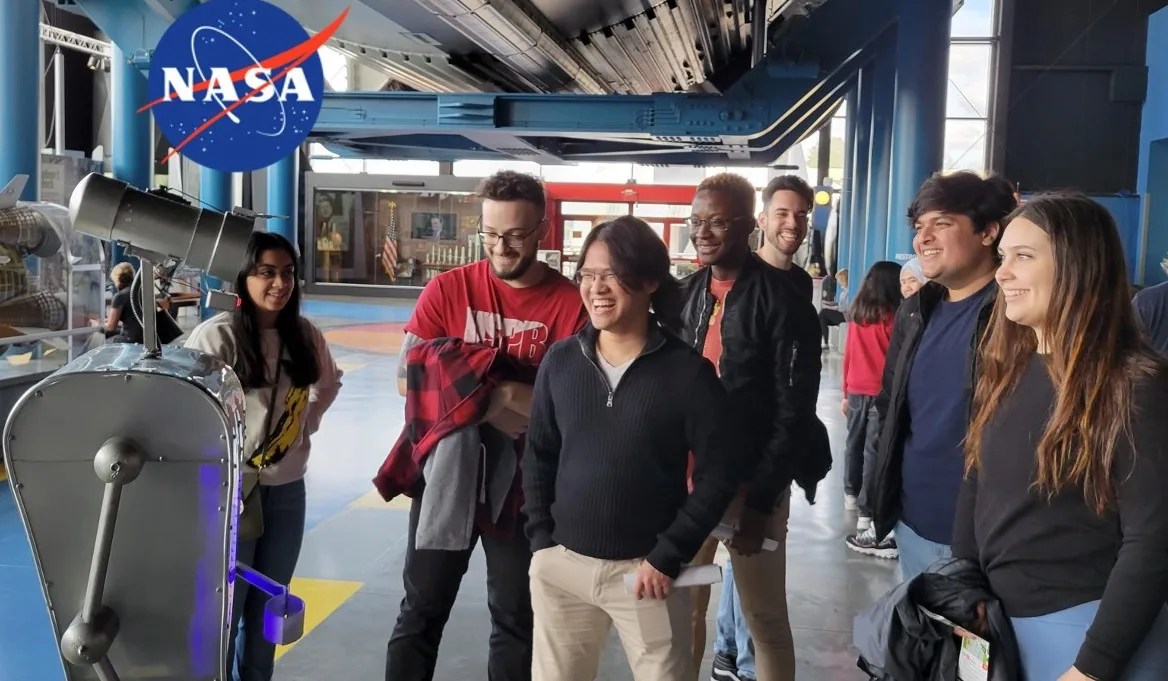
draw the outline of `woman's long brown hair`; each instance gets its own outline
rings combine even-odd
[[[1087,504],[1100,514],[1114,501],[1113,461],[1121,436],[1130,440],[1133,386],[1140,380],[1160,370],[1160,361],[1143,339],[1134,317],[1124,255],[1115,222],[1106,208],[1080,194],[1057,194],[1032,199],[1007,219],[1026,219],[1042,229],[1050,236],[1054,260],[1054,284],[1044,327],[1048,370],[1055,388],[1055,404],[1037,447],[1035,486],[1048,497],[1081,485]],[[994,418],[997,409],[1012,391],[1038,347],[1033,330],[1006,319],[1003,295],[999,292],[987,333],[980,344],[978,361],[979,377],[974,393],[971,421],[965,444],[966,472],[978,469],[983,430]]]

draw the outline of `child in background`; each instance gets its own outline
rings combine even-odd
[[[843,365],[843,412],[847,420],[847,432],[845,456],[845,503],[848,510],[858,510],[857,535],[847,537],[847,545],[858,552],[883,558],[895,558],[898,554],[895,540],[891,537],[878,544],[873,536],[864,542],[864,537],[871,524],[872,511],[870,501],[873,495],[871,485],[880,425],[875,403],[881,389],[881,382],[895,314],[902,300],[900,275],[901,267],[896,262],[882,261],[876,263],[867,274],[850,308],[850,326],[846,338]]]

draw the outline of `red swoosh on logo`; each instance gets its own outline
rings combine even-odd
[[[176,153],[200,135],[208,128],[227,114],[279,80],[314,54],[337,31],[349,12],[347,6],[336,19],[320,32],[308,40],[259,63],[263,68],[272,69],[287,64],[284,68],[259,87],[250,91],[241,98],[216,114],[200,126],[177,145],[162,159],[163,164]],[[232,82],[241,82],[252,67],[245,67],[231,73]],[[141,107],[137,113],[141,113],[156,105],[169,100],[174,94],[159,98]],[[209,87],[209,80],[193,85],[194,92],[205,90]],[[288,60],[294,60],[289,65]]]

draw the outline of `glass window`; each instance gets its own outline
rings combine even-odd
[[[576,165],[544,165],[540,167],[540,173],[545,181],[554,182],[623,183],[632,178],[632,164],[626,163],[613,163],[583,162]]]
[[[964,0],[962,7],[952,16],[951,31],[951,37],[991,37],[995,36],[994,11],[996,0]]]
[[[986,162],[986,141],[987,125],[984,120],[946,120],[944,152],[945,170],[971,170],[984,173]]]
[[[617,203],[571,201],[561,201],[560,210],[561,215],[604,216],[619,216],[628,214],[628,203]]]
[[[684,218],[689,217],[691,210],[691,204],[665,204],[639,203],[634,205],[633,215],[643,219],[652,218]]]
[[[312,229],[314,257],[313,282],[323,284],[334,284],[421,286],[438,273],[479,259],[481,250],[478,237],[479,203],[473,194],[460,192],[316,190],[313,201]]]
[[[462,160],[453,162],[453,175],[460,177],[486,177],[503,170],[510,170],[540,176],[540,165],[534,162],[516,161],[484,160],[475,159],[473,160]]]
[[[967,117],[984,118],[988,115],[990,84],[990,73],[992,45],[986,44],[953,44],[950,49],[946,116],[953,118],[962,118]]]

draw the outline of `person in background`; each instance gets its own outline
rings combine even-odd
[[[1136,319],[1151,346],[1162,355],[1168,356],[1168,281],[1139,290],[1132,299]]]
[[[1084,196],[1071,194],[1033,197],[1009,222],[1000,244],[1002,262],[996,273],[999,294],[978,362],[979,372],[965,452],[966,479],[961,488],[954,531],[953,556],[978,561],[1011,621],[1026,681],[1150,681],[1164,678],[1168,662],[1168,449],[1168,365],[1144,342],[1127,301],[1128,279],[1122,243],[1109,210]]]
[[[761,259],[780,273],[782,277],[794,286],[800,297],[809,301],[812,299],[814,284],[812,277],[807,271],[795,264],[794,257],[806,239],[809,228],[809,219],[814,200],[814,191],[806,181],[796,175],[784,175],[772,179],[761,192],[763,210],[758,214],[757,223],[763,234],[763,245],[755,251]]]
[[[690,232],[702,268],[684,279],[684,339],[714,365],[730,397],[731,411],[743,439],[745,483],[724,519],[737,531],[730,543],[733,583],[754,646],[757,680],[784,681],[795,678],[794,648],[786,601],[786,537],[792,482],[797,482],[813,500],[815,487],[830,465],[830,451],[809,446],[821,372],[820,334],[809,287],[791,286],[789,271],[779,271],[750,250],[749,238],[755,227],[755,191],[748,179],[726,172],[706,179],[697,188],[689,220]],[[805,217],[798,214],[811,206],[794,189],[776,189],[767,197],[778,222],[767,226],[788,231],[805,229]],[[728,675],[742,671],[729,665],[746,645],[738,640],[739,651],[715,650],[715,667],[724,659]],[[780,545],[776,551],[761,551],[763,539],[772,538]],[[797,237],[786,234],[779,243],[791,244]]]
[[[554,342],[574,335],[588,321],[576,285],[537,258],[539,243],[548,231],[545,190],[536,177],[512,171],[500,171],[482,181],[477,194],[482,201],[479,234],[486,251],[486,259],[441,273],[425,286],[406,326],[398,377],[399,393],[406,395],[406,358],[410,348],[419,341],[452,337],[505,349],[507,355],[516,362],[534,369]],[[442,636],[476,543],[481,539],[486,559],[488,608],[493,626],[485,675],[492,681],[522,681],[530,678],[532,666],[532,614],[528,576],[532,553],[523,529],[521,476],[519,467],[498,523],[477,522],[474,539],[465,551],[417,549],[416,540],[424,493],[441,493],[443,480],[421,481],[412,493],[408,540],[402,576],[405,594],[387,649],[385,680],[428,681],[433,678]],[[503,381],[492,394],[492,415],[486,422],[513,439],[520,458],[530,410],[532,386],[516,381]]]
[[[896,316],[877,405],[881,428],[872,501],[873,521],[869,529],[849,542],[852,549],[868,554],[895,530],[902,579],[914,578],[936,561],[949,556],[956,500],[962,477],[962,449],[976,373],[974,351],[984,331],[995,299],[994,275],[1001,221],[1015,208],[1014,196],[974,173],[963,171],[949,174],[936,173],[923,184],[907,212],[914,235],[913,245],[925,276],[931,280],[900,306]]]
[[[240,304],[231,312],[221,313],[194,328],[184,346],[216,357],[232,367],[245,391],[245,465],[243,492],[244,513],[255,503],[262,519],[262,535],[238,539],[236,559],[281,584],[288,585],[294,573],[304,536],[306,504],[305,477],[311,448],[311,439],[341,388],[342,372],[337,368],[321,331],[300,314],[299,274],[294,246],[278,233],[252,232],[242,267],[234,283]],[[264,638],[266,595],[251,589],[243,580],[236,580],[225,678],[241,681],[269,681],[273,677],[275,646]]]
[[[847,321],[848,299],[848,270],[845,268],[838,271],[834,276],[837,286],[833,303],[824,302],[824,306],[819,313],[819,319],[822,331],[824,348],[829,345],[829,331],[831,327],[843,324]]]
[[[846,341],[843,360],[843,402],[841,407],[847,421],[847,434],[845,448],[845,508],[850,511],[858,510],[857,535],[866,531],[871,524],[874,471],[880,424],[875,402],[880,391],[886,356],[891,340],[893,320],[902,300],[899,281],[901,266],[894,262],[882,261],[874,264],[864,279],[850,311],[850,325]],[[866,553],[883,558],[897,558],[896,541],[890,537],[877,545],[868,547]],[[856,534],[847,538],[847,547],[855,549]]]
[[[113,343],[123,342],[132,343],[142,343],[143,331],[139,316],[134,314],[133,307],[138,301],[132,301],[132,285],[135,274],[133,266],[127,262],[121,262],[111,268],[109,276],[116,290],[112,298],[104,330],[106,337]]]
[[[681,326],[681,297],[665,245],[645,222],[627,215],[598,226],[584,239],[576,279],[591,322],[575,337],[554,344],[538,370],[524,468],[527,532],[534,552],[530,572],[534,619],[533,681],[593,681],[611,626],[615,625],[637,681],[696,681],[690,642],[691,589],[673,587],[674,581],[721,519],[736,490],[735,458],[739,453],[727,408],[727,395],[711,364],[676,336]],[[692,493],[687,493],[687,465],[690,452],[696,457]],[[635,575],[631,589],[624,584],[627,575]]]
[[[930,280],[924,275],[919,258],[915,256],[902,265],[899,282],[902,297],[906,299],[912,296],[923,286]]]

